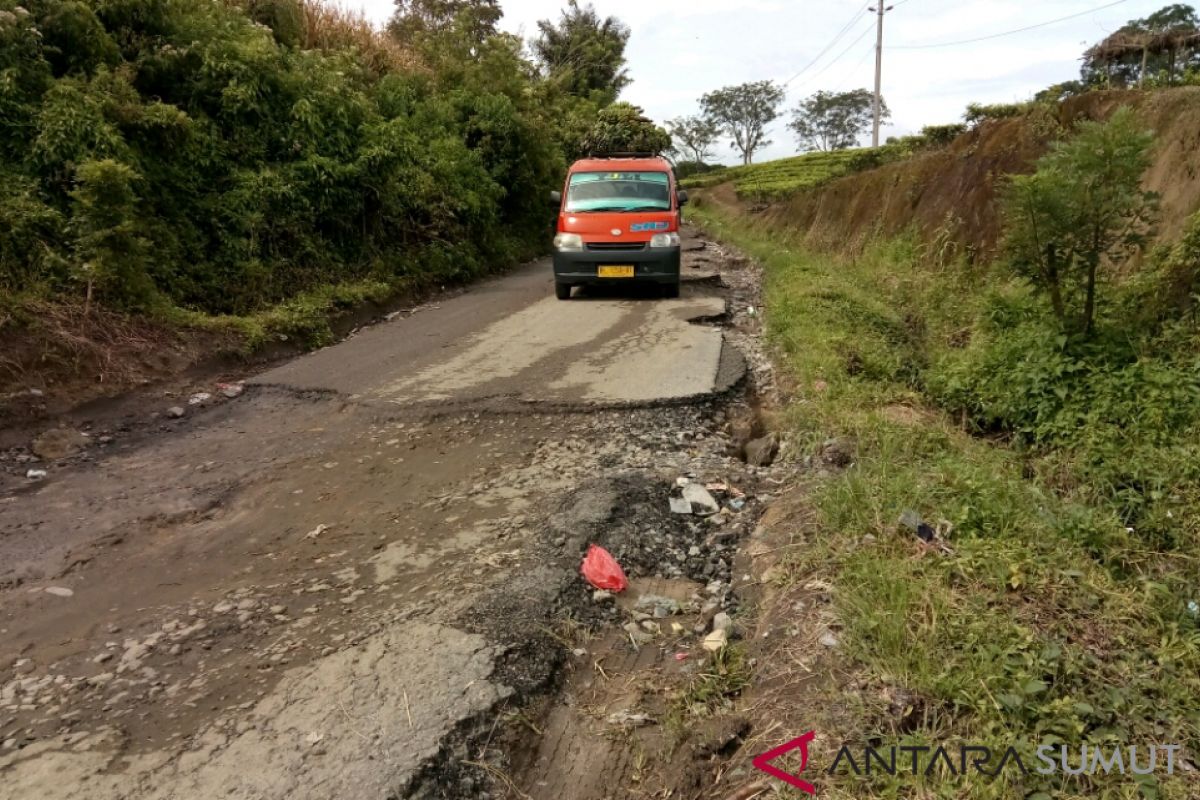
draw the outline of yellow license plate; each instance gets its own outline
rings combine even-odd
[[[608,266],[598,266],[598,277],[603,278],[633,278],[635,275],[635,267],[632,265],[612,265]]]

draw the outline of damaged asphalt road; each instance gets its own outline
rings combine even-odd
[[[755,352],[757,275],[749,265],[714,247],[684,254],[688,281],[679,301],[608,292],[556,302],[546,264],[536,264],[252,378],[242,396],[168,423],[166,432],[114,444],[92,462],[49,467],[49,478],[0,494],[0,798],[343,797],[494,797],[507,791],[496,776],[512,764],[503,715],[555,687],[570,652],[558,630],[562,624],[618,625],[616,611],[596,604],[576,571],[586,545],[599,540],[636,576],[686,580],[705,588],[708,610],[733,607],[735,543],[753,523],[758,501],[705,522],[670,514],[667,498],[677,476],[722,477],[751,489],[767,475],[734,457],[750,431],[742,379],[747,358],[760,391],[763,359]],[[546,792],[557,791],[543,764],[534,770]]]

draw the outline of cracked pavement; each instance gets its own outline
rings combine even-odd
[[[499,708],[549,684],[557,654],[530,646],[576,575],[586,533],[569,514],[580,487],[605,476],[678,471],[691,456],[680,444],[723,436],[702,406],[737,382],[743,367],[719,327],[691,322],[724,316],[727,295],[697,263],[681,300],[664,301],[633,293],[601,292],[567,302],[554,301],[548,266],[539,262],[250,379],[245,395],[115,442],[90,462],[55,465],[45,481],[5,489],[0,502],[0,798],[87,798],[424,796],[432,769],[456,741],[492,724]],[[489,795],[460,787],[447,796]]]

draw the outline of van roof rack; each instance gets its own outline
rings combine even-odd
[[[633,158],[652,158],[659,157],[660,153],[646,151],[612,152],[602,151],[604,152],[591,151],[588,157],[597,158],[628,159]]]

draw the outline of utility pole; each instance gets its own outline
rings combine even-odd
[[[872,147],[878,147],[880,143],[880,134],[882,111],[882,98],[881,91],[884,17],[886,13],[894,8],[894,6],[885,6],[881,0],[876,7],[868,9],[877,13],[877,32],[876,55],[874,101],[873,106],[873,128]]]

